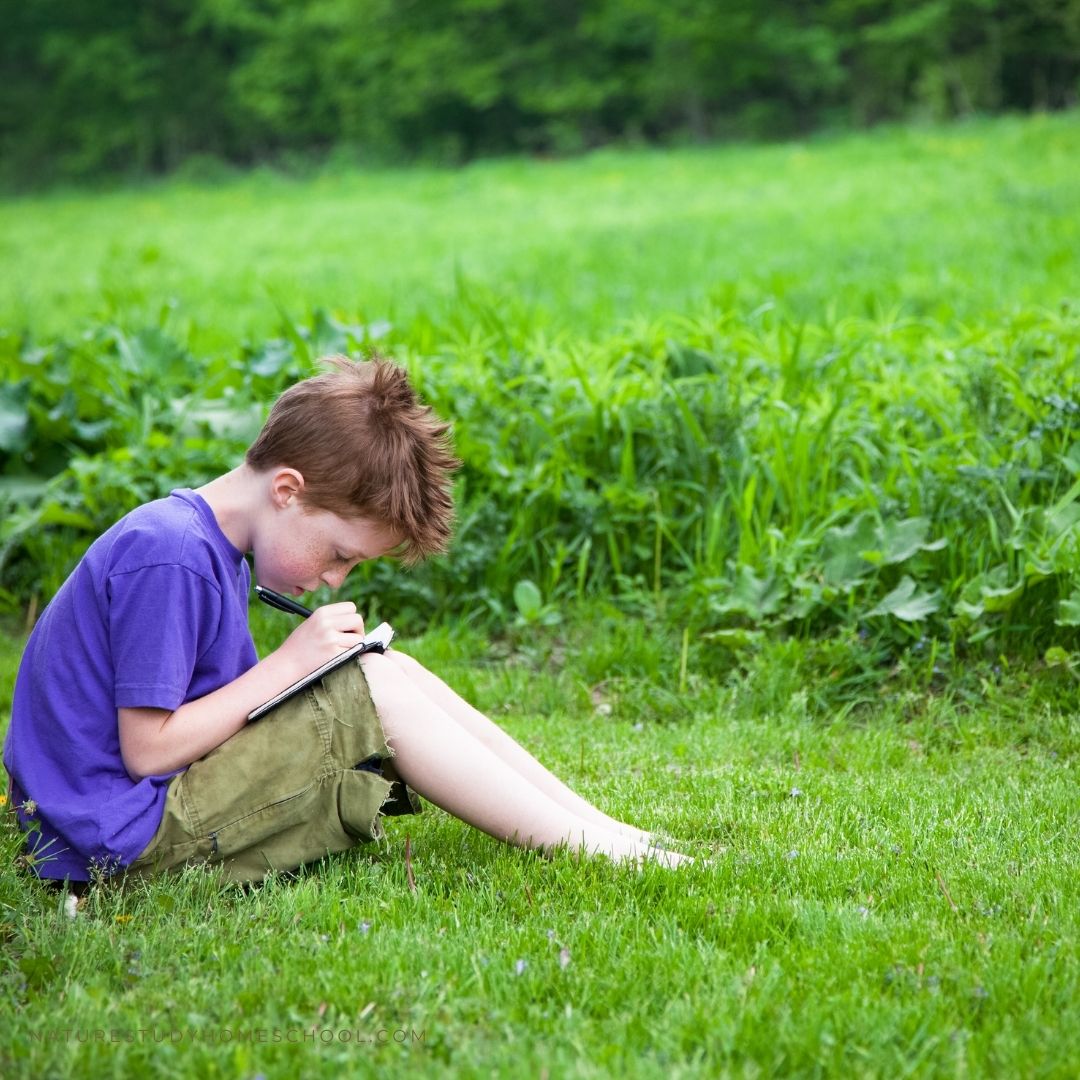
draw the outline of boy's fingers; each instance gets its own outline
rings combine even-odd
[[[355,613],[357,608],[355,603],[346,601],[323,605],[319,610],[334,614]]]
[[[345,633],[356,634],[361,637],[364,632],[364,622],[357,610],[355,603],[349,602],[327,605],[318,609],[329,628]]]
[[[338,604],[326,605],[318,609],[315,614],[326,624],[341,627],[363,622],[354,603],[349,602]]]

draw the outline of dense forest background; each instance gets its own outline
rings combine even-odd
[[[360,162],[461,161],[480,155],[510,153],[563,154],[613,142],[666,142],[778,137],[922,116],[939,119],[979,112],[1058,108],[1076,104],[1080,90],[1080,0],[546,0],[117,0],[59,4],[56,0],[0,0],[0,180],[23,186],[112,174],[141,175],[226,163],[310,161],[335,153]]]

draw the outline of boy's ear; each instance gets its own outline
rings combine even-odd
[[[270,478],[270,488],[271,500],[276,508],[283,509],[302,496],[304,485],[303,476],[296,470],[282,467],[273,471]]]

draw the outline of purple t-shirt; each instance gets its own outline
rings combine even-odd
[[[132,511],[96,540],[44,611],[31,634],[17,675],[10,726],[2,754],[17,805],[32,799],[41,831],[29,833],[29,845],[40,860],[35,869],[41,877],[87,880],[94,865],[108,873],[137,859],[160,825],[170,774],[135,780],[127,773],[121,757],[117,710],[121,707],[151,707],[173,710],[236,679],[258,661],[246,618],[251,574],[242,553],[224,536],[208,504],[192,490],[182,489]],[[30,819],[21,808],[18,815],[24,828]]]

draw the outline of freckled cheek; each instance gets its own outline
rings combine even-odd
[[[287,549],[284,563],[297,577],[297,584],[316,578],[323,572],[323,566],[319,546],[311,543],[292,545]]]
[[[311,584],[321,573],[317,547],[309,544],[284,544],[273,553],[272,567],[266,567],[282,584],[290,587]]]

